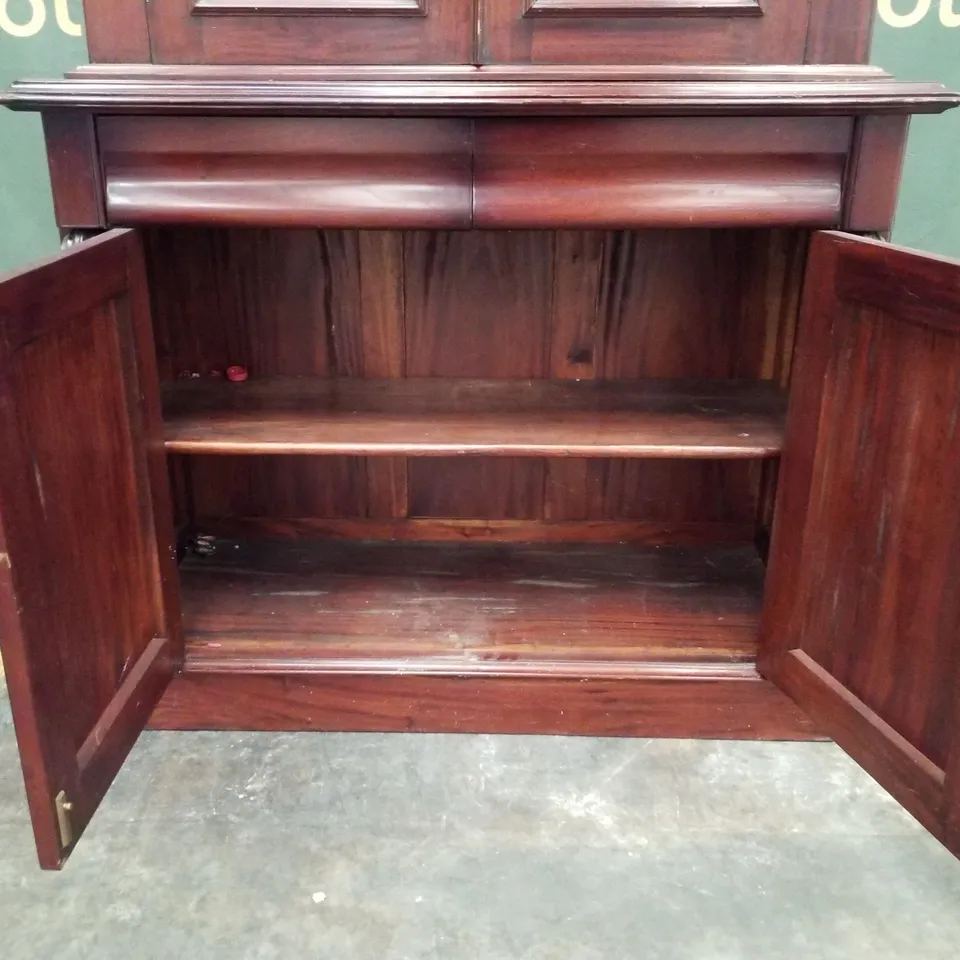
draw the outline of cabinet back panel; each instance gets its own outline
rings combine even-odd
[[[662,377],[769,379],[786,383],[807,233],[799,230],[451,231],[230,230],[165,228],[146,231],[161,375],[168,380],[189,372],[205,376],[239,363],[258,376],[445,377],[594,379]],[[193,457],[187,460],[183,497],[197,518],[446,518],[543,521],[626,520],[659,522],[748,524],[763,518],[766,470],[754,462],[563,460],[455,458]]]

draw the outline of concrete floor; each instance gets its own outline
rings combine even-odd
[[[6,960],[49,958],[241,960],[449,958],[453,960],[741,960],[842,960],[955,960],[960,950],[960,866],[835,746],[474,736],[151,733],[143,736],[63,874],[43,873],[36,867],[6,695],[0,693],[0,955]]]

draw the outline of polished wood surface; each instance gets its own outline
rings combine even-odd
[[[540,63],[804,63],[809,12],[808,4],[785,0],[767,0],[761,12],[755,4],[714,3],[709,0],[679,4],[633,0],[610,0],[539,0],[531,5],[530,0],[480,0],[478,10],[481,63],[535,62]]]
[[[785,382],[807,236],[801,231],[646,231],[631,233],[516,231],[429,232],[233,231],[162,229],[147,234],[160,368],[166,380],[244,365],[256,380],[274,377],[409,377],[601,380],[660,378]],[[757,462],[596,459],[558,470],[540,458],[438,458],[388,464],[388,458],[288,457],[190,457],[188,485],[196,517],[534,520],[628,520],[658,523],[754,523],[763,471]]]
[[[121,64],[148,63],[152,60],[148,20],[148,5],[140,0],[83,0],[84,32],[91,62],[101,64]]]
[[[364,731],[591,735],[595,736],[698,737],[718,739],[788,740],[820,739],[822,734],[788,697],[758,677],[738,679],[687,679],[683,678],[607,679],[429,676],[375,676],[191,673],[189,669],[174,680],[150,719],[153,729]]]
[[[392,227],[452,228],[471,225],[471,129],[469,121],[414,119],[330,119],[322,120],[262,118],[253,123],[234,118],[187,119],[183,118],[100,118],[97,129],[104,175],[107,212],[113,223],[203,223],[288,226],[321,224],[359,228]]]
[[[936,835],[945,837],[944,777],[960,747],[960,733],[955,722],[960,685],[960,613],[954,585],[960,581],[960,517],[955,496],[960,473],[960,264],[841,234],[817,236],[811,254],[781,478],[782,488],[771,553],[770,597],[765,612],[760,666]]]
[[[468,68],[464,71],[387,69],[301,70],[238,68],[232,72],[195,68],[76,71],[66,79],[19,81],[0,97],[0,103],[18,110],[72,109],[107,114],[149,115],[348,116],[556,116],[828,116],[939,113],[957,106],[960,98],[938,83],[899,82],[876,71],[789,71],[779,66],[752,75],[712,65],[696,71],[596,67],[587,71],[547,66],[523,72],[516,68]]]
[[[522,14],[525,18],[550,17],[608,17],[621,18],[677,16],[763,16],[760,0],[531,0]]]
[[[327,0],[299,4],[291,17],[290,2],[251,5],[231,0],[235,8],[221,3],[197,5],[196,0],[172,0],[147,6],[152,60],[157,63],[268,64],[398,64],[471,63],[473,57],[474,35],[473,4],[468,0],[430,0],[429,4],[359,0],[334,5]]]
[[[294,80],[320,82],[393,81],[474,82],[491,80],[540,84],[557,81],[702,83],[707,82],[813,82],[830,84],[830,90],[844,89],[850,83],[881,82],[888,84],[895,78],[880,66],[841,61],[831,64],[753,64],[731,63],[685,65],[679,64],[436,64],[415,66],[398,64],[372,65],[242,65],[119,63],[89,63],[76,66],[65,74],[66,78],[110,80],[122,84],[130,80],[151,81],[277,81]]]
[[[43,114],[42,118],[56,222],[61,229],[102,229],[107,223],[104,206],[103,186],[93,117],[87,114],[67,111],[51,111]]]
[[[521,59],[543,60],[544,48],[560,53],[559,60],[582,59],[596,63],[627,62],[703,63],[712,60],[709,49],[717,49],[716,62],[859,63],[866,61],[874,5],[872,0],[769,0],[769,4],[754,0],[542,0],[484,5],[476,12],[470,0],[445,0],[439,9],[420,0],[263,0],[182,0],[171,9],[156,11],[136,0],[85,0],[86,23],[92,62],[210,62],[255,63],[338,62],[342,63],[481,62],[476,53],[492,30]],[[524,31],[524,20],[573,21],[571,31]],[[192,20],[209,18],[230,23],[227,31],[200,29]],[[403,25],[404,17],[428,20],[418,32]],[[769,51],[748,48],[750,43],[778,44]],[[289,28],[290,18],[307,22],[296,32]],[[603,28],[612,20],[623,37]],[[391,57],[390,40],[395,37],[399,48]],[[743,31],[741,20],[759,21]],[[587,44],[588,50],[578,55],[574,48]]]
[[[0,444],[4,450],[0,488],[0,639],[40,862],[47,868],[59,867],[86,826],[182,657],[177,576],[174,566],[156,373],[139,242],[135,234],[115,231],[0,283]],[[71,805],[71,840],[60,835],[53,799],[64,790]]]
[[[57,217],[62,228],[144,223],[150,294],[134,235],[113,236],[0,289],[0,612],[14,710],[42,864],[62,860],[52,797],[65,788],[82,830],[150,711],[158,728],[456,731],[808,739],[823,726],[957,853],[960,847],[960,678],[956,488],[960,473],[960,267],[843,237],[817,238],[810,261],[798,350],[793,350],[810,227],[886,232],[891,225],[909,115],[950,110],[960,98],[937,84],[903,83],[865,66],[874,0],[86,0],[92,65],[62,80],[19,83],[0,102],[44,114]],[[763,605],[761,668],[816,720],[755,671]],[[247,367],[246,384],[223,382],[229,365]],[[788,386],[792,398],[785,446],[781,410]],[[185,591],[182,644],[177,552]],[[168,398],[165,441],[157,379]],[[766,603],[762,556],[773,565]]]
[[[236,384],[220,380],[183,380],[166,386],[164,397],[166,449],[180,453],[311,453],[354,455],[448,455],[477,454],[525,456],[741,458],[776,456],[781,448],[786,395],[773,384],[728,381],[591,381],[577,382],[441,379],[320,379],[271,378]]]
[[[197,528],[202,534],[239,539],[330,539],[468,543],[479,542],[574,544],[592,543],[647,544],[667,546],[753,545],[756,532],[754,523],[647,522],[632,520],[561,520],[555,521],[533,520],[408,519],[290,518],[205,518],[197,520]]]
[[[909,117],[862,117],[858,119],[854,130],[853,145],[848,167],[842,225],[845,229],[858,232],[886,234],[892,230],[896,210],[909,126]]]
[[[755,659],[764,570],[753,546],[678,547],[641,545],[410,543],[368,543],[345,540],[237,540],[217,537],[213,556],[191,557],[182,566],[184,626],[190,670],[262,672],[424,673],[520,675],[621,676],[662,663],[697,665],[692,675],[727,675],[712,669],[723,664],[752,664]]]
[[[873,25],[876,14],[877,0],[810,0],[810,17],[807,36],[805,59],[806,63],[831,64],[865,63],[869,56]]]
[[[352,16],[427,16],[427,0],[194,0],[191,12],[194,16]]]
[[[840,218],[842,184],[851,134],[851,120],[830,118],[746,119],[572,119],[532,124],[523,120],[477,121],[475,129],[474,190],[474,224],[480,227],[592,227],[723,226],[838,225]]]

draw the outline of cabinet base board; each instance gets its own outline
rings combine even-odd
[[[603,679],[403,675],[184,673],[175,678],[151,718],[151,729],[378,732],[485,733],[763,740],[807,740],[824,739],[813,723],[788,697],[758,676],[747,679]]]

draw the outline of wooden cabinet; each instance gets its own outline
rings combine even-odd
[[[473,62],[474,31],[473,0],[171,0],[144,5],[149,56],[143,58],[158,63],[259,64],[452,64]]]
[[[0,284],[0,634],[41,865],[63,863],[142,729],[386,730],[762,738],[834,737],[954,852],[960,852],[960,607],[956,599],[960,466],[960,265],[854,235],[890,230],[909,116],[955,107],[960,99],[936,85],[898,83],[876,68],[824,63],[860,59],[869,21],[866,4],[781,2],[479,5],[479,34],[450,0],[420,8],[202,3],[195,7],[92,0],[91,45],[102,54],[106,11],[125,23],[123,63],[82,67],[63,80],[15,84],[7,105],[43,112],[58,223],[95,237]],[[136,49],[138,8],[156,47]],[[475,38],[482,58],[517,62],[471,67]]]
[[[172,0],[151,4],[140,0],[86,0],[91,59],[95,62],[152,62],[158,64],[270,64],[303,65],[326,64],[690,64],[859,64],[866,60],[873,0],[492,0],[300,0]]]
[[[689,64],[782,64],[860,62],[865,53],[866,4],[860,1],[800,3],[790,0],[481,0],[478,14],[480,63]]]

